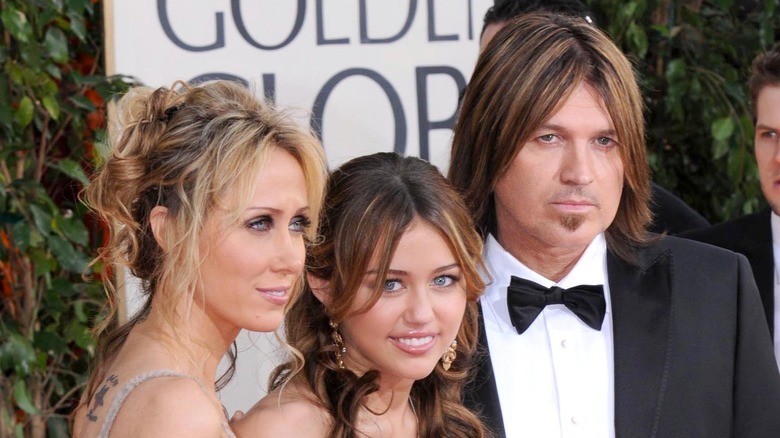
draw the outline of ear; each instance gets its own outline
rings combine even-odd
[[[329,281],[313,275],[307,272],[306,277],[309,286],[316,298],[324,305],[328,308],[329,300]]]
[[[165,224],[168,211],[166,207],[160,206],[156,206],[151,210],[149,219],[152,232],[158,245],[165,250],[165,238],[164,240]]]

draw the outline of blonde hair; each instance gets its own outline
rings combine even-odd
[[[150,313],[153,296],[155,308],[176,333],[174,309],[183,302],[188,310],[192,303],[202,257],[198,245],[206,218],[217,208],[225,208],[222,200],[228,192],[240,193],[238,208],[232,206],[236,222],[239,213],[251,194],[257,173],[265,164],[272,149],[279,148],[291,154],[301,166],[306,182],[311,224],[317,223],[324,188],[326,173],[322,148],[312,134],[299,128],[288,115],[257,99],[250,90],[230,81],[213,81],[194,86],[178,83],[170,88],[135,87],[118,102],[118,120],[120,131],[108,157],[85,192],[86,203],[106,222],[110,232],[109,242],[100,250],[94,262],[120,270],[126,268],[141,281],[146,300],[142,309],[126,323],[118,325],[116,291],[109,280],[105,282],[108,298],[108,316],[95,330],[99,343],[96,365],[87,387],[87,400],[91,397],[111,360],[123,344],[130,330]],[[152,235],[150,213],[155,206],[165,206],[167,210],[163,250]],[[307,237],[313,238],[315,224]]]

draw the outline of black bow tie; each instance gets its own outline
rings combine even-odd
[[[563,304],[580,318],[585,324],[596,330],[600,330],[604,319],[606,308],[606,303],[601,285],[581,285],[566,289],[554,286],[549,289],[531,281],[512,276],[507,295],[510,320],[520,335],[533,323],[547,304]]]

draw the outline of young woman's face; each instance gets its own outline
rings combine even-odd
[[[383,383],[392,384],[396,381],[423,379],[430,374],[454,339],[462,322],[467,300],[461,270],[445,240],[435,227],[416,218],[401,238],[384,281],[384,291],[374,306],[367,311],[347,318],[340,326],[347,352],[344,356],[345,365],[356,372],[379,370]],[[365,275],[356,299],[355,309],[371,299],[376,278],[377,261],[373,260]]]
[[[202,257],[201,276],[205,299],[204,310],[214,324],[227,336],[242,329],[265,332],[275,330],[282,322],[284,308],[291,296],[293,283],[300,277],[304,264],[305,254],[304,233],[309,223],[309,212],[306,181],[301,167],[294,157],[282,149],[274,148],[257,179],[249,202],[240,214],[240,222],[237,226],[229,221],[231,212],[217,209],[209,217],[205,225],[200,247]],[[236,193],[227,195],[228,199],[237,198]]]

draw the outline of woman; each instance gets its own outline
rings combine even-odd
[[[433,166],[417,158],[381,153],[350,160],[331,175],[326,195],[318,245],[311,247],[307,260],[307,288],[285,318],[287,342],[301,354],[276,369],[269,380],[271,392],[233,425],[237,435],[247,437],[280,436],[309,437],[483,437],[481,422],[460,404],[461,386],[476,343],[477,325],[475,302],[485,286],[480,276],[481,243],[462,201]]]
[[[95,261],[122,271],[124,267],[141,280],[147,298],[142,309],[127,322],[117,325],[117,294],[108,281],[110,314],[99,329],[99,355],[81,403],[74,414],[75,437],[172,436],[202,437],[233,436],[216,394],[214,380],[218,364],[242,329],[269,332],[280,326],[286,305],[296,299],[302,280],[306,241],[313,235],[325,182],[325,167],[320,145],[312,135],[299,129],[288,117],[267,107],[242,86],[226,81],[214,81],[190,88],[182,83],[175,89],[134,88],[119,102],[120,134],[110,155],[86,191],[86,202],[110,225],[110,240]],[[231,377],[228,372],[218,383],[223,384]]]

